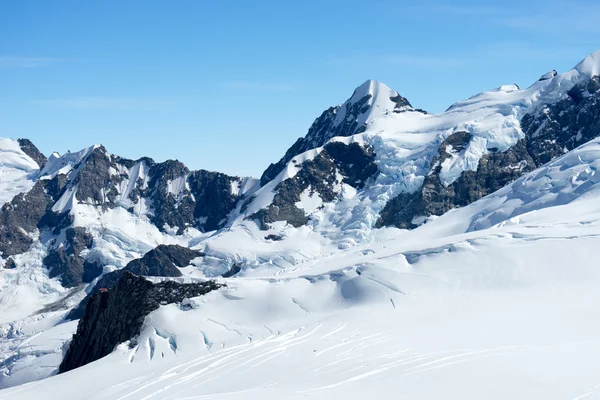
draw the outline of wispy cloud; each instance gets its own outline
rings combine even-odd
[[[81,97],[35,100],[31,102],[32,104],[62,109],[83,110],[156,110],[177,105],[180,101],[169,99],[153,98],[131,97],[105,97],[83,96]]]
[[[57,63],[63,61],[57,58],[39,57],[8,56],[0,55],[0,68],[35,68]]]
[[[572,1],[567,4],[563,3],[558,3],[554,6],[546,8],[535,13],[531,13],[526,15],[517,15],[501,18],[498,22],[508,27],[518,29],[534,31],[540,33],[554,35],[565,35],[565,33],[575,34],[580,33],[596,34],[600,33],[600,5],[583,2]]]
[[[397,54],[399,55],[389,54],[381,57],[381,61],[390,64],[396,65],[411,66],[423,68],[450,68],[463,66],[470,61],[469,59],[450,56],[445,56],[411,55]]]
[[[531,12],[523,13],[517,13],[511,12],[505,13],[496,20],[500,24],[510,28],[534,31],[538,33],[563,36],[571,34],[584,33],[600,33],[600,24],[597,23],[600,19],[600,6],[597,1],[575,0],[564,1],[558,0],[548,0],[543,7],[538,7]]]
[[[461,67],[470,62],[469,58],[459,57],[452,55],[433,55],[424,54],[420,55],[414,54],[396,54],[392,53],[384,54],[365,53],[361,54],[356,54],[345,56],[333,56],[324,61],[327,66],[337,68],[349,65],[372,64],[424,68],[424,69],[451,68]]]
[[[585,53],[585,46],[581,45],[568,46],[550,44],[546,48],[526,42],[495,42],[484,46],[461,49],[455,49],[452,54],[434,53],[413,54],[397,53],[378,54],[367,52],[342,56],[335,56],[325,60],[325,65],[332,68],[339,68],[349,65],[373,65],[400,67],[408,69],[457,69],[503,63],[521,63],[540,59],[552,61],[557,60],[564,61],[568,60],[575,61]]]
[[[437,13],[447,15],[481,17],[499,15],[509,11],[503,8],[494,6],[478,5],[468,6],[452,4],[438,3],[425,3],[420,5],[414,5],[412,8],[421,12],[432,13]]]
[[[442,0],[429,2],[426,0],[409,6],[410,14],[424,18],[429,18],[433,15],[442,16],[451,16],[468,19],[474,18],[482,23],[489,24],[506,29],[525,30],[543,34],[558,35],[566,35],[576,33],[600,33],[600,6],[596,0],[546,0],[543,6],[533,2],[509,3],[499,6],[495,5],[491,6],[483,4],[462,5]]]
[[[286,84],[274,84],[257,82],[247,81],[231,81],[229,82],[223,82],[222,86],[227,89],[236,90],[261,91],[262,92],[280,92],[293,91],[294,87],[290,85]]]

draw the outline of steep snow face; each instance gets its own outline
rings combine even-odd
[[[577,65],[576,65],[574,69],[580,75],[579,78],[590,77],[600,75],[600,50],[599,50],[592,53]],[[572,73],[575,74],[575,72]]]
[[[517,85],[505,85],[455,104],[442,114],[434,115],[417,112],[409,105],[404,106],[405,112],[398,112],[393,103],[398,93],[379,82],[369,80],[356,89],[352,97],[337,109],[333,126],[355,120],[362,129],[352,136],[342,135],[331,138],[321,146],[323,135],[316,137],[313,130],[300,141],[305,146],[316,146],[291,158],[280,168],[281,172],[256,193],[256,200],[248,206],[245,216],[250,216],[271,204],[285,180],[293,178],[302,168],[302,164],[317,158],[327,144],[332,142],[357,143],[373,149],[379,173],[364,189],[354,190],[332,177],[329,184],[337,188],[338,197],[334,204],[316,209],[308,204],[304,209],[313,222],[312,227],[329,236],[334,235],[343,247],[367,238],[384,206],[392,199],[403,193],[412,194],[421,188],[427,176],[435,172],[444,187],[449,187],[468,171],[476,172],[483,157],[506,152],[527,137],[520,126],[523,116],[543,113],[544,106],[559,102],[569,97],[569,92],[575,85],[588,81],[598,72],[600,51],[587,57],[571,71],[561,74],[551,74],[522,91]],[[441,144],[452,135],[465,132],[469,139],[460,149],[445,148],[448,155],[440,166],[431,164],[439,153]],[[364,108],[358,113],[348,111],[364,101]],[[522,168],[513,164],[510,168]],[[297,149],[295,144],[289,151]],[[309,203],[316,200],[311,197]],[[523,168],[523,172],[531,169]]]
[[[15,196],[20,193],[26,192],[33,187],[39,168],[38,164],[20,148],[18,141],[10,139],[0,139],[0,206],[9,201]]]

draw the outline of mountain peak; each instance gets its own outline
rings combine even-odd
[[[366,96],[372,96],[373,98],[377,97],[381,94],[390,97],[395,97],[398,93],[380,81],[369,79],[355,89],[350,101],[355,100],[359,100]]]
[[[594,76],[600,75],[600,50],[597,50],[589,55],[573,68],[579,72],[579,73],[583,75]]]
[[[346,119],[351,118],[357,122],[360,127],[371,122],[375,119],[383,115],[395,112],[413,111],[414,109],[408,100],[397,92],[382,82],[375,80],[367,80],[355,89],[351,98],[341,105],[336,118],[335,124],[340,124]]]
[[[414,109],[408,100],[382,82],[369,79],[355,89],[351,97],[342,104],[335,107],[331,107],[325,111],[313,122],[306,136],[298,139],[294,144],[278,162],[270,165],[261,177],[261,186],[265,184],[276,177],[284,169],[286,164],[294,157],[306,151],[320,147],[327,143],[330,139],[337,136],[348,137],[365,131],[372,122],[381,117],[395,113],[401,113],[409,111],[424,112],[423,110]]]

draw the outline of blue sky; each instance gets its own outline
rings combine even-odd
[[[171,157],[185,162],[190,168],[216,170],[233,174],[258,176],[270,162],[276,162],[297,137],[304,135],[312,122],[326,107],[344,102],[365,79],[379,79],[409,99],[414,106],[439,113],[455,102],[482,91],[513,82],[526,87],[550,69],[567,70],[600,46],[600,4],[596,1],[440,1],[338,0],[322,1],[140,0],[66,1],[0,0],[0,137],[29,137],[44,152],[75,150],[100,142],[111,152],[129,158],[149,156],[160,162]]]

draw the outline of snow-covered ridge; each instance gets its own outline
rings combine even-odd
[[[30,190],[33,186],[39,170],[38,164],[20,148],[19,144],[16,140],[8,139],[0,139],[0,206],[9,201],[16,195]]]
[[[356,118],[354,114],[346,114],[346,110],[366,98],[366,106],[357,118],[359,125],[364,123],[364,129],[355,135],[333,138],[290,159],[273,180],[256,193],[256,200],[248,209],[247,216],[266,206],[273,200],[274,192],[280,183],[295,176],[303,163],[318,156],[327,143],[339,141],[346,143],[357,142],[374,148],[380,172],[375,181],[365,189],[354,194],[351,199],[343,198],[329,212],[335,211],[335,215],[327,213],[327,207],[319,209],[306,206],[318,226],[332,220],[337,229],[348,227],[355,233],[356,222],[360,221],[359,236],[365,238],[377,219],[378,214],[389,200],[401,193],[412,193],[420,188],[425,178],[433,169],[431,163],[445,139],[457,132],[467,132],[471,138],[463,150],[457,151],[448,150],[451,155],[441,166],[440,179],[444,186],[452,185],[465,171],[477,171],[481,158],[492,153],[505,152],[526,137],[521,126],[521,120],[526,114],[540,112],[541,107],[564,99],[575,85],[598,74],[600,66],[600,51],[589,56],[570,71],[560,74],[547,74],[546,79],[535,82],[528,88],[522,90],[516,85],[503,85],[496,89],[481,93],[451,106],[445,113],[433,115],[416,112],[395,113],[392,98],[399,94],[380,82],[369,80],[357,88],[350,99],[338,107],[334,124],[341,124],[347,117]]]

